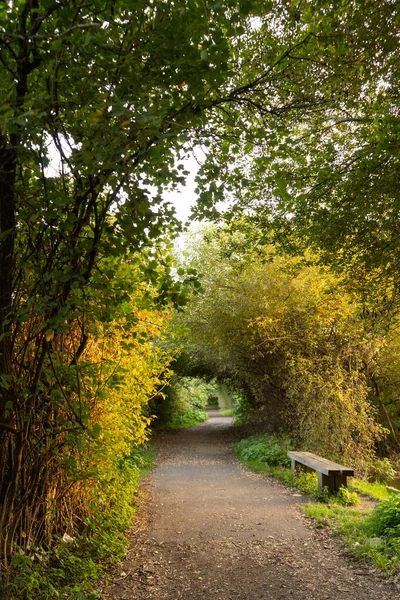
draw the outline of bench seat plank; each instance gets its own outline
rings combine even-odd
[[[354,476],[354,469],[345,466],[323,458],[309,452],[299,452],[289,451],[288,455],[291,459],[325,475],[328,476],[339,474],[346,476]]]

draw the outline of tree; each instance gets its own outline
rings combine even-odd
[[[249,160],[236,166],[238,175],[246,171],[246,185],[242,186],[237,211],[245,210],[252,215],[264,232],[264,238],[283,244],[286,250],[302,253],[306,247],[312,246],[322,262],[346,273],[352,286],[356,280],[366,297],[376,296],[371,303],[381,311],[388,311],[397,299],[399,254],[398,233],[398,187],[399,143],[398,95],[399,83],[398,8],[396,2],[390,0],[383,2],[348,2],[344,5],[332,4],[327,15],[324,2],[292,4],[299,28],[306,29],[314,18],[312,39],[297,52],[298,65],[292,66],[294,82],[288,83],[291,88],[300,84],[305,95],[318,95],[321,103],[311,111],[299,110],[286,117],[279,127],[266,127],[266,142],[255,145],[248,143]]]
[[[238,60],[238,41],[252,35],[249,22],[239,3],[212,7],[202,3],[130,2],[72,2],[27,0],[1,6],[1,35],[0,232],[0,343],[1,551],[2,559],[10,556],[14,544],[50,542],[47,485],[56,462],[62,428],[83,439],[90,437],[88,406],[81,410],[82,368],[92,336],[91,323],[111,321],[125,294],[115,294],[114,280],[120,260],[136,261],[164,303],[178,298],[176,286],[169,275],[168,255],[151,241],[160,236],[169,236],[176,226],[170,208],[161,202],[160,190],[181,180],[180,167],[175,163],[191,142],[211,133],[207,112],[241,95],[231,66]],[[57,153],[60,171],[53,178],[49,173],[51,153]],[[158,190],[153,198],[147,187],[152,185]],[[25,521],[33,525],[27,536]],[[33,459],[36,447],[43,451]],[[75,370],[75,379],[66,375]]]
[[[359,466],[370,459],[383,430],[377,421],[377,413],[371,400],[365,365],[375,353],[381,341],[379,335],[370,331],[366,334],[359,312],[358,297],[345,292],[341,281],[326,269],[311,264],[311,256],[308,261],[279,255],[270,247],[255,249],[246,248],[246,238],[243,231],[215,230],[206,231],[202,242],[197,241],[194,250],[196,266],[201,257],[205,293],[192,299],[180,318],[189,330],[186,349],[192,361],[206,367],[209,373],[221,379],[232,380],[244,393],[246,401],[242,409],[248,421],[260,429],[272,433],[284,429],[307,448],[328,457],[345,459]]]
[[[80,367],[92,335],[90,325],[99,301],[97,321],[111,321],[124,294],[113,296],[120,261],[135,263],[155,295],[165,304],[179,302],[179,287],[171,276],[171,264],[163,239],[170,238],[177,227],[171,208],[161,201],[161,189],[176,185],[185,175],[180,161],[193,145],[202,145],[208,155],[199,177],[201,210],[208,215],[223,194],[222,174],[226,171],[226,187],[244,191],[250,183],[246,172],[235,173],[226,168],[227,158],[277,141],[282,122],[291,115],[297,120],[300,113],[320,117],[327,106],[337,106],[345,92],[354,97],[362,87],[355,82],[361,50],[348,49],[349,37],[359,30],[370,33],[370,28],[355,21],[370,9],[355,1],[348,5],[354,27],[349,34],[346,9],[335,10],[331,18],[327,13],[328,2],[300,6],[283,0],[267,3],[260,0],[214,2],[147,0],[22,0],[1,3],[0,106],[0,471],[1,557],[9,557],[14,541],[27,544],[23,524],[27,498],[41,497],[41,507],[46,506],[46,492],[37,488],[34,462],[29,477],[22,477],[22,466],[36,452],[36,432],[41,431],[40,447],[54,443],[48,424],[68,414],[68,429],[88,434],[87,425],[72,409],[80,383]],[[59,172],[50,176],[51,155],[57,154]],[[76,385],[60,376],[71,369],[76,369]],[[322,58],[327,51],[334,69],[327,74]],[[363,64],[367,64],[377,36],[372,36]],[[43,535],[39,529],[31,532],[32,544]],[[329,81],[336,82],[332,98]]]
[[[96,337],[92,322],[113,322],[119,304],[125,302],[127,292],[113,284],[121,260],[137,263],[164,303],[179,299],[169,274],[168,253],[151,242],[158,236],[169,235],[176,226],[169,207],[163,205],[157,192],[152,201],[146,187],[152,184],[157,188],[181,180],[175,159],[189,127],[199,123],[196,95],[205,84],[213,85],[215,74],[208,61],[201,59],[201,44],[208,33],[217,35],[222,24],[210,28],[202,7],[180,3],[171,10],[167,3],[128,2],[42,2],[28,1],[2,5],[0,180],[1,190],[0,215],[0,357],[1,391],[0,415],[1,479],[1,558],[9,558],[14,543],[24,545],[51,541],[52,521],[63,522],[61,514],[49,520],[47,483],[59,463],[58,454],[64,430],[83,444],[92,436],[90,406],[81,406],[90,339]],[[56,151],[60,165],[57,176],[49,176],[49,160]],[[223,65],[226,44],[221,33],[220,44],[212,52]],[[192,88],[188,95],[184,76]],[[35,447],[41,450],[34,459]]]

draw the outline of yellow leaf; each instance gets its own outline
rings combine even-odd
[[[51,329],[48,329],[45,334],[45,338],[47,342],[51,341],[54,337],[55,331]]]

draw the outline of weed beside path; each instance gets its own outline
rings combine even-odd
[[[350,593],[353,600],[400,600],[400,594],[394,585],[387,583],[375,568],[346,556],[341,545],[326,532],[316,530],[303,515],[304,498],[279,483],[248,471],[236,462],[230,447],[233,440],[232,419],[214,412],[208,421],[189,429],[169,432],[162,435],[157,467],[151,478],[148,498],[139,530],[133,533],[132,544],[127,559],[104,594],[105,598],[115,600],[131,599],[138,600],[288,600],[348,600]]]

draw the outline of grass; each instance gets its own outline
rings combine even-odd
[[[310,496],[315,500],[303,506],[305,515],[313,519],[317,527],[329,527],[335,535],[339,535],[355,557],[369,560],[390,575],[400,574],[400,494],[391,492],[384,484],[367,482],[356,478],[351,478],[348,489],[342,488],[336,496],[330,496],[323,490],[318,490],[316,473],[300,473],[293,479],[286,454],[292,447],[292,441],[284,436],[259,435],[247,438],[234,445],[235,454],[239,461],[252,471],[274,477],[286,484],[295,487],[305,494]],[[363,509],[353,507],[358,503],[357,492],[379,501],[374,509]]]
[[[219,411],[223,416],[227,416],[232,417],[234,416],[234,409],[224,409]]]
[[[205,421],[208,419],[208,414],[203,410],[194,408],[186,413],[180,415],[176,415],[170,420],[166,426],[167,429],[173,429],[188,428]]]
[[[358,479],[354,478],[351,478],[348,485],[349,489],[351,489],[364,495],[377,500],[382,501],[386,500],[390,497],[390,493],[386,485],[378,483],[373,483]]]
[[[400,570],[400,556],[399,549],[386,535],[379,535],[374,525],[375,512],[371,509],[350,509],[345,507],[312,502],[305,505],[304,510],[306,516],[313,519],[317,527],[322,528],[329,527],[335,535],[339,535],[353,555],[357,558],[369,560],[388,574],[398,574]]]

